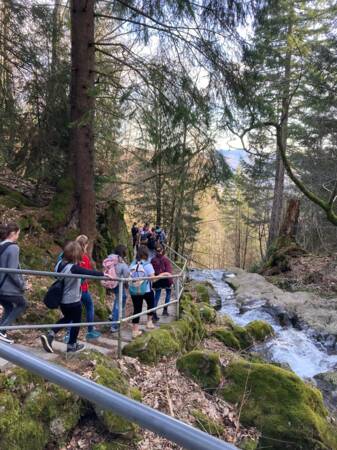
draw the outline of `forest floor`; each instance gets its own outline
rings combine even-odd
[[[292,292],[297,291],[310,291],[320,296],[329,298],[337,296],[337,254],[326,255],[324,256],[309,254],[308,255],[290,258],[290,270],[277,275],[264,277],[269,281],[281,288]]]

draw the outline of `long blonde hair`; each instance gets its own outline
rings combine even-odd
[[[81,247],[82,251],[85,252],[87,247],[89,243],[89,237],[83,234],[81,235],[79,235],[75,240]]]

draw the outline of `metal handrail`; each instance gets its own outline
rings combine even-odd
[[[123,290],[124,283],[133,282],[134,278],[122,278],[118,277],[114,278],[88,275],[74,274],[58,272],[42,271],[26,269],[22,269],[0,268],[0,273],[14,273],[38,276],[43,276],[57,278],[82,278],[98,281],[104,280],[111,281],[118,281],[119,288],[118,307],[118,321],[109,321],[87,322],[63,324],[28,324],[22,325],[0,326],[0,331],[5,330],[30,329],[41,329],[60,328],[83,327],[91,325],[99,326],[108,325],[119,325],[118,332],[118,357],[122,357],[122,343],[121,324],[164,308],[170,305],[176,304],[176,315],[179,319],[179,306],[180,300],[183,290],[180,285],[185,279],[187,263],[187,259],[182,255],[180,255],[170,247],[166,246],[181,258],[184,262],[183,266],[180,270],[179,274],[172,274],[163,276],[149,277],[140,277],[136,280],[148,280],[152,281],[158,279],[174,279],[175,284],[176,298],[168,303],[160,305],[156,307],[125,318],[122,317],[123,301]]]
[[[187,424],[116,392],[104,386],[98,384],[55,364],[43,360],[34,355],[19,349],[14,346],[0,342],[0,357],[1,357],[60,386],[101,407],[156,433],[178,444],[186,449],[195,450],[238,450],[238,448],[212,436]]]

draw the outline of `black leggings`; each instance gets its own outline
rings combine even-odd
[[[59,320],[57,324],[80,323],[82,316],[82,306],[81,302],[75,302],[77,303],[63,304],[61,302],[60,308],[62,312],[64,317]],[[81,327],[70,327],[70,333],[69,344],[75,344]],[[52,328],[53,332],[56,334],[62,329],[60,328]]]
[[[133,304],[134,310],[133,314],[138,314],[143,311],[142,310],[143,304],[143,300],[145,300],[147,304],[147,309],[152,309],[154,306],[154,293],[152,289],[151,291],[142,295],[135,295],[131,296]],[[139,317],[132,319],[132,323],[137,324],[139,323],[140,317]],[[152,312],[147,315],[150,317],[154,314]]]
[[[0,326],[9,326],[22,314],[23,314],[27,307],[27,302],[23,296],[6,296],[0,295],[0,305],[3,306],[4,310],[2,318],[0,322]],[[1,331],[4,332],[4,330]]]

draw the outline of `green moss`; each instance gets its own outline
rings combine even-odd
[[[213,330],[212,335],[220,341],[226,346],[230,348],[235,350],[239,350],[241,349],[240,342],[235,336],[232,330],[229,330],[224,328],[221,328]]]
[[[199,303],[200,302],[208,304],[210,303],[210,297],[208,287],[204,284],[196,284],[195,286],[195,290],[197,295],[196,299]]]
[[[95,369],[95,381],[100,384],[112,389],[124,395],[133,396],[139,397],[139,393],[134,390],[131,391],[128,382],[119,370],[120,369],[106,367],[101,364],[98,364]],[[134,435],[138,429],[137,425],[109,411],[103,411],[99,405],[93,405],[97,416],[101,420],[108,432],[120,434]]]
[[[210,306],[204,303],[200,303],[199,305],[198,303],[199,313],[202,321],[206,323],[214,323],[216,319],[217,314],[215,310]]]
[[[95,445],[92,448],[92,450],[129,450],[135,448],[129,441],[116,440],[116,441],[107,442],[103,442]]]
[[[128,356],[137,357],[144,363],[155,363],[159,361],[161,357],[174,355],[179,352],[180,346],[178,342],[168,330],[161,328],[145,334],[132,341],[123,348],[123,354]]]
[[[245,350],[252,346],[256,342],[262,342],[268,337],[274,334],[273,329],[268,323],[259,320],[251,322],[245,327],[236,326],[230,319],[225,327],[216,329],[212,332],[212,335],[229,347],[235,350]]]
[[[274,334],[273,327],[269,324],[268,323],[261,320],[256,320],[247,324],[245,328],[252,338],[257,342],[263,342],[266,338],[271,336]]]
[[[270,364],[251,363],[240,360],[231,363],[224,371],[225,376],[229,382],[222,390],[222,394],[225,400],[234,403],[243,403],[241,414],[241,422],[246,426],[255,426],[262,434],[258,446],[271,448],[275,450],[287,449],[298,450],[337,449],[337,433],[326,420],[327,412],[324,407],[321,393],[316,389],[307,385],[293,373]]]
[[[221,369],[219,355],[216,353],[201,351],[192,351],[178,359],[176,364],[179,371],[193,379],[203,387],[201,388],[211,391],[215,390],[219,386],[221,379]]]
[[[216,436],[220,437],[224,432],[224,426],[218,422],[212,420],[206,415],[202,412],[198,410],[194,410],[191,415],[195,418],[196,422],[195,422],[197,427],[203,431],[214,436]]]
[[[66,176],[61,178],[58,184],[56,193],[53,198],[48,208],[48,215],[44,219],[43,223],[46,228],[50,230],[55,230],[61,227],[66,225],[70,217],[71,212],[73,207],[73,198],[75,186],[74,179],[70,176]]]

